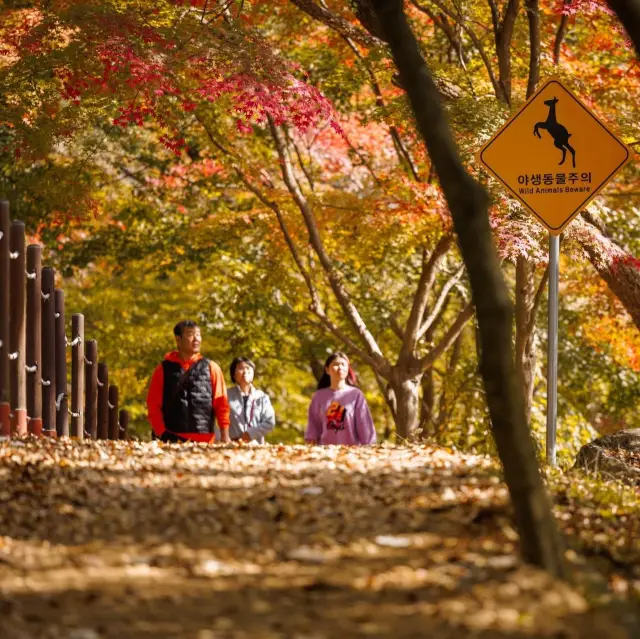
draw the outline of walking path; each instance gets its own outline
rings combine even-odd
[[[519,562],[506,491],[491,460],[423,446],[401,448],[215,447],[126,442],[17,441],[0,443],[0,637],[7,639],[279,638],[388,637],[482,638],[545,637],[618,639],[632,636],[639,626],[629,604],[640,581],[638,535],[633,530],[622,577],[606,567],[594,570],[579,551],[567,553],[576,574],[576,585],[571,587]],[[559,487],[558,519],[587,544],[599,531],[595,517],[580,528],[584,506]]]

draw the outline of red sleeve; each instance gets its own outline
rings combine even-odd
[[[230,424],[230,409],[227,396],[227,392],[223,374],[218,364],[212,361],[210,361],[210,368],[212,387],[212,395],[213,399],[212,404],[218,426],[221,429],[228,429]]]
[[[164,378],[162,365],[158,365],[154,371],[151,380],[147,396],[148,421],[150,422],[153,431],[157,437],[161,437],[166,429],[164,424],[162,408],[163,398],[163,390]]]

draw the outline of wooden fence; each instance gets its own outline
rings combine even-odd
[[[25,225],[19,221],[11,221],[8,201],[0,201],[0,436],[44,435],[48,436],[115,440],[128,438],[129,413],[119,409],[119,394],[117,386],[108,384],[108,366],[98,360],[98,345],[96,340],[85,341],[83,314],[73,314],[71,318],[71,341],[67,337],[66,330],[64,292],[54,287],[55,273],[54,268],[42,267],[42,248],[38,245],[25,246]],[[69,388],[67,370],[67,350],[71,347],[71,374]]]

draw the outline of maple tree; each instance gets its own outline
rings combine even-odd
[[[117,263],[143,256],[162,277],[179,261],[206,269],[212,251],[246,252],[249,237],[256,246],[249,273],[266,274],[264,295],[246,311],[276,335],[278,323],[265,318],[286,314],[291,327],[301,325],[298,367],[303,370],[317,363],[327,345],[345,339],[359,363],[371,366],[371,393],[384,398],[403,436],[421,424],[425,432],[458,440],[446,431],[457,414],[478,425],[478,442],[487,434],[475,370],[476,353],[473,330],[445,334],[465,309],[469,296],[457,252],[451,248],[441,256],[430,299],[416,294],[423,270],[449,228],[443,200],[383,43],[365,3],[311,2],[141,3],[134,11],[119,2],[4,3],[2,28],[3,144],[2,186],[35,235],[54,248],[67,273],[99,256]],[[580,87],[629,140],[633,140],[637,77],[633,59],[613,55],[624,38],[614,18],[600,6],[541,4],[532,23],[533,5],[473,3],[461,8],[442,2],[407,2],[408,13],[431,65],[465,160],[528,92],[537,73],[552,70],[595,80]],[[545,238],[521,210],[489,184],[493,197],[492,222],[506,276],[514,291],[516,310],[516,362],[535,429],[539,423],[542,330],[536,329],[535,316],[544,309]],[[633,314],[634,232],[605,229],[619,249],[587,219],[584,233],[573,236]],[[357,329],[352,312],[341,308],[317,254],[309,253],[308,229],[299,204],[311,208],[327,255],[364,323]],[[422,331],[413,354],[407,297],[439,312],[438,324]],[[233,268],[221,270],[221,287],[229,290],[207,309],[255,294],[250,283],[232,282]],[[302,273],[292,255],[280,262],[277,256],[289,248],[272,205],[277,207],[301,258]],[[276,342],[266,339],[263,347],[255,336],[236,343],[264,354],[278,352]],[[615,188],[632,195],[637,171],[631,166]],[[630,223],[634,196],[625,196],[615,224]],[[321,304],[308,312],[313,296],[302,272],[312,275]],[[229,317],[211,323],[244,333],[228,309]],[[181,253],[174,253],[172,235],[181,227]],[[494,38],[491,46],[478,35],[485,31]],[[369,332],[383,356],[381,361],[365,331]],[[412,369],[412,357],[429,364]],[[379,250],[391,233],[390,251]],[[580,268],[570,267],[570,277],[581,277]],[[458,391],[452,381],[471,380]]]
[[[511,341],[511,310],[490,231],[487,193],[467,173],[459,158],[454,140],[438,100],[437,90],[405,15],[402,1],[389,2],[373,1],[373,6],[383,34],[389,45],[416,118],[416,122],[431,157],[450,209],[464,261],[468,271],[478,322],[480,364],[494,436],[514,508],[516,524],[521,540],[523,554],[529,562],[543,567],[557,577],[565,574],[564,561],[546,493],[536,463],[522,400],[523,389],[514,383]]]
[[[223,95],[230,98],[236,113],[236,127],[246,131],[251,121],[264,122],[267,112],[280,121],[286,116],[303,128],[321,116],[330,115],[330,107],[314,88],[295,77],[295,68],[273,53],[256,33],[243,28],[243,21],[235,20],[231,25],[221,22],[228,8],[201,2],[168,1],[139,6],[137,10],[118,2],[87,2],[35,2],[27,9],[9,9],[2,30],[2,55],[5,61],[5,126],[12,128],[14,141],[8,149],[21,154],[25,148],[35,151],[42,150],[85,126],[97,115],[110,119],[111,126],[122,127],[153,122],[161,128],[160,141],[175,153],[185,146],[178,129],[178,115],[195,110],[197,99],[213,102]],[[39,80],[25,92],[24,75],[29,72]],[[50,130],[50,137],[42,136],[43,129]]]
[[[259,124],[266,113],[278,161],[284,168],[283,181],[301,212],[320,265],[325,271],[329,284],[345,315],[365,344],[364,350],[328,315],[308,272],[295,247],[277,202],[270,201],[268,192],[255,184],[253,175],[262,171],[272,171],[271,167],[261,169],[237,152],[231,141],[233,119],[223,117],[224,106],[218,107],[215,120],[204,102],[212,96],[199,86],[194,93],[201,94],[201,109],[194,103],[187,111],[193,113],[194,121],[182,124],[191,131],[195,121],[205,132],[211,151],[222,154],[221,160],[226,163],[227,175],[233,175],[275,215],[289,247],[293,249],[294,262],[305,280],[312,300],[311,309],[326,328],[347,344],[365,361],[374,366],[375,371],[389,386],[388,398],[401,436],[406,437],[412,434],[417,424],[419,383],[422,375],[455,339],[471,315],[471,307],[467,304],[463,306],[458,317],[433,349],[419,356],[415,352],[418,341],[431,329],[429,337],[435,336],[435,329],[443,313],[426,313],[426,300],[434,282],[437,268],[452,240],[446,231],[429,258],[430,247],[423,246],[422,268],[423,274],[412,317],[404,340],[402,361],[394,365],[389,357],[383,355],[379,345],[362,319],[347,288],[341,282],[341,276],[315,227],[317,223],[309,198],[296,187],[297,179],[288,158],[290,145],[296,144],[288,134],[285,139],[281,121],[285,115],[280,105],[283,96],[268,84],[262,93],[235,107],[244,113],[246,120]],[[221,102],[238,100],[235,91],[238,87],[236,80],[223,82],[215,97]],[[148,75],[141,75],[146,98],[145,115],[156,115],[156,107],[151,108],[148,85],[159,79],[152,75],[158,71],[154,66]],[[310,122],[301,115],[302,110],[294,104],[286,113],[298,131],[304,131]],[[423,211],[433,202],[437,207],[438,195],[434,188],[427,185],[414,191],[424,200]],[[126,121],[140,125],[144,122],[142,115],[131,106],[127,114],[122,112],[113,122],[120,125]],[[435,299],[436,311],[441,308],[461,275],[461,270],[444,287],[440,296]],[[397,130],[393,129],[391,138],[398,152],[403,149],[405,160],[409,155]],[[235,134],[245,132],[245,125],[239,126],[235,119]],[[314,103],[313,114],[318,117],[324,114]],[[163,132],[158,139],[167,146],[166,136]],[[88,90],[90,83],[83,82],[79,89]],[[65,80],[64,91],[69,94],[69,81]],[[225,121],[226,128],[220,130],[220,120]],[[163,83],[159,91],[170,92]],[[74,94],[76,101],[80,102],[80,93]],[[297,97],[305,104],[305,95]],[[302,91],[296,83],[294,91]],[[161,126],[156,117],[154,124]],[[257,108],[261,112],[254,118]]]
[[[67,302],[86,311],[88,328],[131,397],[133,419],[144,425],[143,400],[151,367],[171,345],[169,329],[176,314],[194,316],[203,324],[207,350],[223,364],[239,353],[257,358],[263,384],[274,397],[281,426],[274,440],[296,440],[315,378],[328,350],[344,344],[354,357],[379,429],[405,437],[420,434],[457,447],[495,453],[487,425],[492,417],[509,486],[500,485],[493,460],[430,447],[329,451],[280,446],[261,450],[163,449],[154,444],[1,444],[5,545],[28,566],[51,561],[48,543],[56,543],[58,565],[87,586],[92,566],[112,562],[112,543],[123,545],[136,564],[113,567],[114,582],[166,569],[196,588],[206,577],[224,589],[229,573],[245,580],[238,607],[260,610],[279,633],[283,624],[258,595],[252,575],[267,571],[277,588],[291,587],[292,575],[304,586],[287,594],[295,603],[336,591],[354,601],[370,596],[374,633],[385,634],[381,601],[411,584],[413,601],[437,582],[465,609],[464,630],[519,631],[522,617],[498,597],[496,607],[510,612],[488,618],[475,599],[536,583],[536,606],[523,603],[537,629],[563,630],[562,611],[539,603],[550,592],[580,614],[588,605],[574,592],[527,567],[512,572],[516,547],[505,492],[511,490],[524,557],[560,575],[562,568],[524,414],[538,438],[544,410],[544,363],[539,347],[545,332],[535,321],[545,310],[545,234],[472,163],[472,153],[551,69],[571,79],[630,143],[637,138],[638,71],[615,18],[602,4],[578,3],[417,0],[403,4],[434,76],[431,94],[441,98],[466,170],[491,192],[490,222],[500,259],[479,260],[478,242],[489,248],[489,226],[456,247],[445,194],[460,228],[460,206],[485,202],[472,178],[447,177],[441,148],[423,144],[406,97],[406,71],[398,75],[371,2],[319,0],[221,2],[101,3],[84,1],[3,3],[0,39],[0,189],[66,278]],[[568,467],[584,439],[638,423],[638,279],[637,169],[633,165],[564,236],[561,372],[562,464]],[[594,482],[548,473],[547,482],[557,498],[555,517],[581,553],[607,555],[615,566],[609,590],[629,592],[635,552],[637,495],[623,484]],[[515,364],[527,407],[514,398],[508,297],[499,277],[506,278],[515,302]],[[482,562],[501,585],[468,598],[456,578],[475,578]],[[483,299],[477,271],[490,267],[502,330],[491,331],[491,297]],[[32,576],[7,561],[1,568],[15,597]],[[432,604],[444,633],[459,614],[439,595]],[[29,632],[40,622],[22,614],[22,598],[4,624]],[[500,369],[503,379],[488,388],[488,416],[477,364],[486,375]],[[215,555],[202,524],[217,531]],[[415,609],[401,621],[412,635]],[[312,564],[303,576],[292,571],[291,564]],[[344,572],[336,577],[333,561],[340,556]],[[302,541],[310,526],[315,531],[312,545]],[[295,631],[316,627],[304,617]],[[248,484],[236,492],[237,471]],[[62,610],[78,597],[60,597]],[[80,613],[91,623],[92,603]],[[347,620],[348,635],[362,628]],[[125,612],[114,623],[128,626]]]
[[[223,364],[239,353],[256,356],[283,425],[274,440],[295,440],[305,419],[304,410],[327,351],[345,345],[355,360],[380,431],[406,438],[420,435],[465,448],[494,452],[478,368],[501,370],[502,380],[488,389],[489,405],[526,558],[560,575],[562,565],[523,413],[539,437],[544,401],[538,314],[545,310],[545,236],[522,211],[481,174],[470,158],[475,149],[535,87],[540,75],[552,70],[598,80],[580,87],[629,142],[638,134],[634,111],[638,89],[635,61],[618,53],[624,38],[612,14],[589,5],[563,12],[555,3],[473,1],[465,5],[429,0],[405,3],[408,16],[435,76],[433,86],[443,103],[466,169],[489,190],[494,201],[489,218],[504,275],[515,299],[515,369],[526,400],[524,411],[514,395],[507,295],[496,267],[491,274],[502,330],[486,330],[493,310],[478,288],[477,271],[497,262],[479,264],[478,235],[461,241],[462,253],[477,269],[469,278],[456,245],[445,193],[452,209],[481,192],[469,181],[444,180],[441,154],[425,148],[414,122],[402,74],[398,76],[371,2],[296,1],[138,3],[38,2],[3,6],[0,79],[7,88],[0,101],[1,188],[67,278],[68,302],[87,309],[87,325],[135,400],[132,413],[144,425],[143,399],[151,367],[171,345],[168,328],[175,314],[195,316],[204,326],[208,351]],[[561,397],[563,464],[597,428],[609,431],[638,423],[637,260],[639,237],[632,221],[637,169],[632,167],[566,235],[564,343],[559,359],[566,384]],[[600,215],[602,201],[611,205],[624,202],[613,215]],[[519,424],[518,439],[510,439],[512,424]],[[598,270],[585,272],[585,256]],[[472,290],[479,322],[473,321]]]

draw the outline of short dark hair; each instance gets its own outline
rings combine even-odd
[[[185,328],[199,328],[198,324],[192,320],[183,320],[178,323],[174,326],[173,332],[176,337],[182,337]]]
[[[235,373],[236,369],[239,364],[244,363],[248,364],[255,372],[256,367],[254,363],[248,358],[244,357],[236,357],[232,362],[230,366],[230,374],[232,383],[235,383]]]

